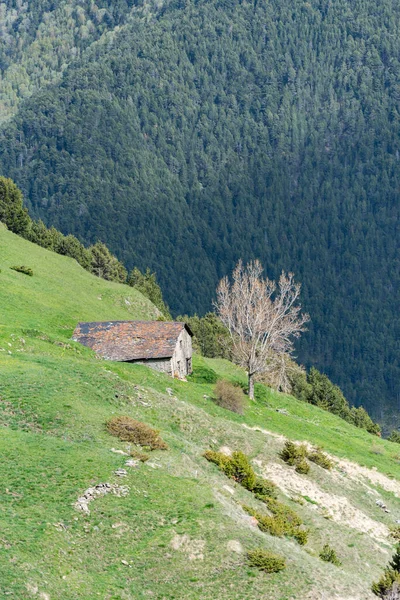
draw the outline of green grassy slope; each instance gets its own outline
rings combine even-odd
[[[260,387],[258,401],[248,407],[243,417],[218,408],[211,400],[211,385],[175,381],[141,366],[102,361],[70,339],[77,320],[156,317],[156,312],[147,300],[130,288],[96,279],[78,267],[74,261],[49,253],[0,228],[0,553],[0,597],[56,599],[218,599],[369,599],[371,579],[378,577],[390,555],[393,545],[385,530],[399,517],[400,468],[396,445],[373,437],[318,409]],[[258,473],[265,472],[280,483],[280,499],[300,514],[311,533],[305,548],[286,538],[274,538],[255,529],[239,505],[245,503],[263,509],[251,494],[227,478],[201,456],[205,449],[223,446],[248,452]],[[117,414],[129,415],[159,428],[170,450],[152,453],[150,461],[135,468],[124,467],[127,457],[110,450],[128,448],[105,431],[104,421]],[[329,473],[313,464],[309,476],[297,476],[277,457],[282,445],[282,435],[319,444],[336,456],[376,468],[369,478],[349,464],[343,464]],[[264,575],[246,566],[244,551],[260,546],[285,555],[288,569],[280,574]],[[125,498],[110,494],[90,503],[90,516],[76,510],[73,505],[84,490],[102,481],[130,487]],[[244,372],[225,361],[195,359],[195,367],[205,361],[221,376],[234,380],[245,378]],[[335,547],[344,565],[339,569],[318,559],[318,554],[325,541]],[[35,274],[30,278],[9,269],[13,264],[30,266]],[[376,504],[376,498],[382,498],[392,512],[384,513]],[[119,468],[127,468],[127,477],[119,478],[114,472]],[[232,552],[232,541],[239,542],[242,552]]]

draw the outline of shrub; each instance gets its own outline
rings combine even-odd
[[[154,429],[143,423],[135,420],[127,416],[113,417],[106,425],[107,431],[121,440],[133,443],[144,447],[148,447],[151,450],[159,449],[164,450],[168,449],[167,444],[159,437],[159,431]]]
[[[247,559],[249,565],[265,572],[270,573],[278,572],[282,570],[286,567],[285,560],[284,558],[278,555],[272,553],[264,549],[258,548],[247,553]]]
[[[400,574],[395,571],[391,569],[386,569],[384,573],[381,577],[378,582],[373,583],[371,588],[373,593],[381,598],[386,600],[395,599],[399,598],[399,595],[394,595],[400,591]],[[394,593],[392,596],[392,591]]]
[[[257,520],[259,529],[274,536],[281,537],[284,535],[293,536],[300,545],[304,545],[307,541],[308,531],[300,529],[302,522],[299,516],[288,507],[272,499],[265,499],[268,500],[267,506],[274,516],[268,515],[264,515],[255,510],[243,504],[243,509]]]
[[[33,271],[31,268],[21,265],[23,266],[13,266],[9,268],[17,272],[22,273],[29,276],[33,276]]]
[[[308,474],[310,470],[310,467],[306,459],[303,458],[297,462],[295,470],[300,474]]]
[[[217,465],[227,476],[231,477],[231,457],[228,456],[220,452],[209,450],[202,455],[209,461]]]
[[[248,490],[252,491],[256,482],[256,476],[251,466],[247,456],[243,453],[239,451],[233,453],[231,457],[225,455],[219,452],[208,450],[203,455],[206,459],[215,464],[229,477],[235,480]]]
[[[255,494],[258,499],[263,500],[265,497],[276,498],[277,495],[276,486],[272,481],[260,477],[256,477],[255,485],[251,491]]]
[[[327,455],[319,448],[316,449],[308,454],[308,459],[323,468],[328,470],[332,469],[334,465],[333,461],[329,459]]]
[[[305,445],[303,444],[298,445],[289,440],[285,442],[284,447],[279,455],[285,462],[291,466],[295,465],[302,460],[306,458],[307,452]]]
[[[151,457],[147,454],[138,450],[138,449],[135,448],[130,451],[130,456],[142,462],[147,462],[150,458]]]
[[[298,514],[290,508],[278,501],[272,498],[266,498],[265,502],[268,508],[273,514],[274,516],[282,518],[288,527],[296,527],[302,525],[302,520]]]
[[[208,367],[204,366],[196,367],[192,374],[188,376],[188,380],[197,383],[202,383],[213,384],[217,382],[218,376],[216,372],[212,369]]]
[[[293,532],[293,536],[292,536],[298,543],[298,544],[302,546],[306,544],[308,540],[308,535],[309,531],[305,529],[298,529]]]
[[[282,537],[287,531],[285,524],[283,520],[269,515],[259,515],[254,517],[257,519],[259,528],[262,532],[266,532],[273,536]]]
[[[400,545],[398,545],[392,559],[389,563],[379,581],[372,584],[372,588],[373,593],[381,598],[395,598],[399,596],[394,595],[400,586]]]
[[[335,550],[332,548],[327,544],[325,544],[319,555],[320,558],[325,562],[329,562],[335,565],[336,566],[341,566],[341,562],[337,556]]]
[[[221,380],[217,382],[214,391],[215,397],[214,399],[217,405],[238,414],[243,414],[244,410],[245,398],[242,389],[225,380]]]
[[[251,491],[254,487],[256,482],[256,476],[247,456],[243,453],[239,451],[233,453],[231,460],[230,468],[232,473],[231,477],[247,489]]]

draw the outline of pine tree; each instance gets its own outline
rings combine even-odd
[[[12,180],[4,177],[0,177],[0,221],[4,222],[11,231],[17,234],[25,236],[28,234],[29,228],[31,221],[27,209],[23,207],[23,202],[22,193]]]

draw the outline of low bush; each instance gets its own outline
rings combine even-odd
[[[275,484],[271,481],[260,477],[256,477],[255,484],[251,491],[255,494],[258,499],[262,500],[266,497],[275,498],[277,497],[277,488]]]
[[[29,267],[25,266],[21,265],[23,266],[13,266],[9,268],[17,272],[22,273],[29,276],[33,276],[33,270]]]
[[[167,444],[163,441],[159,435],[159,431],[152,428],[145,424],[127,416],[119,416],[111,419],[106,425],[107,431],[121,440],[133,443],[143,447],[147,447],[151,450],[167,450],[168,448]]]
[[[324,469],[331,470],[334,465],[333,461],[329,459],[327,455],[319,448],[318,448],[308,454],[308,459]]]
[[[304,458],[300,460],[296,463],[296,465],[295,470],[300,474],[308,474],[310,470],[310,466],[305,458]]]
[[[400,574],[395,571],[391,569],[386,569],[384,573],[381,577],[378,582],[373,583],[371,588],[373,593],[377,596],[385,600],[397,600],[400,596]]]
[[[372,584],[372,588],[373,593],[381,598],[394,600],[400,597],[398,593],[400,590],[400,545],[397,545],[396,550],[379,581]]]
[[[295,530],[292,536],[298,543],[298,544],[302,546],[307,544],[308,539],[308,535],[309,531],[305,529],[298,529],[296,530]]]
[[[258,548],[247,553],[247,558],[249,566],[257,568],[267,573],[273,573],[278,572],[286,568],[285,560],[282,556],[274,554],[264,549]]]
[[[325,562],[329,562],[333,564],[338,567],[341,566],[341,562],[337,556],[335,550],[332,548],[327,544],[325,544],[319,555],[320,558]]]
[[[247,456],[243,453],[239,451],[233,453],[231,457],[219,452],[208,450],[203,455],[206,459],[215,464],[229,477],[236,481],[248,490],[252,491],[256,483],[256,476],[251,466]]]
[[[217,382],[214,391],[214,400],[217,405],[238,414],[244,414],[245,397],[241,388],[225,380],[221,380]]]
[[[208,450],[203,455],[208,461],[213,463],[217,465],[224,473],[230,476],[230,469],[231,457],[224,454],[216,451]]]
[[[256,476],[247,456],[243,452],[237,451],[232,454],[230,467],[232,475],[230,476],[236,481],[242,485],[245,489],[252,491],[256,483]]]
[[[130,451],[130,456],[142,462],[147,462],[150,458],[151,457],[147,454],[135,448]]]
[[[284,520],[288,527],[296,527],[302,525],[302,520],[300,516],[293,510],[277,500],[271,498],[265,499],[265,503],[274,516],[282,518]]]
[[[278,537],[282,537],[287,533],[287,529],[283,520],[269,515],[263,515],[257,514],[256,518],[258,522],[258,526],[261,531],[268,533],[273,536]]]
[[[192,374],[188,376],[188,380],[196,383],[200,383],[213,384],[217,382],[218,376],[216,372],[212,369],[208,367],[204,366],[196,367]]]
[[[300,517],[288,507],[270,498],[266,503],[269,510],[271,511],[272,515],[265,515],[243,504],[243,509],[250,515],[254,517],[257,521],[258,528],[262,531],[274,536],[279,537],[286,535],[294,538],[300,545],[304,545],[307,541],[308,531],[300,529],[302,522]]]
[[[304,444],[298,445],[289,440],[285,442],[284,447],[279,455],[281,459],[285,461],[288,465],[293,466],[299,462],[307,457],[307,450]]]

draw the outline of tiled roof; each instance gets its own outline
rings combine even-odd
[[[184,328],[192,335],[188,326],[182,322],[144,321],[112,321],[110,322],[97,322],[79,323],[74,331],[73,340],[91,348],[106,359],[118,361],[140,360],[145,359],[168,358],[173,356],[178,337]]]

